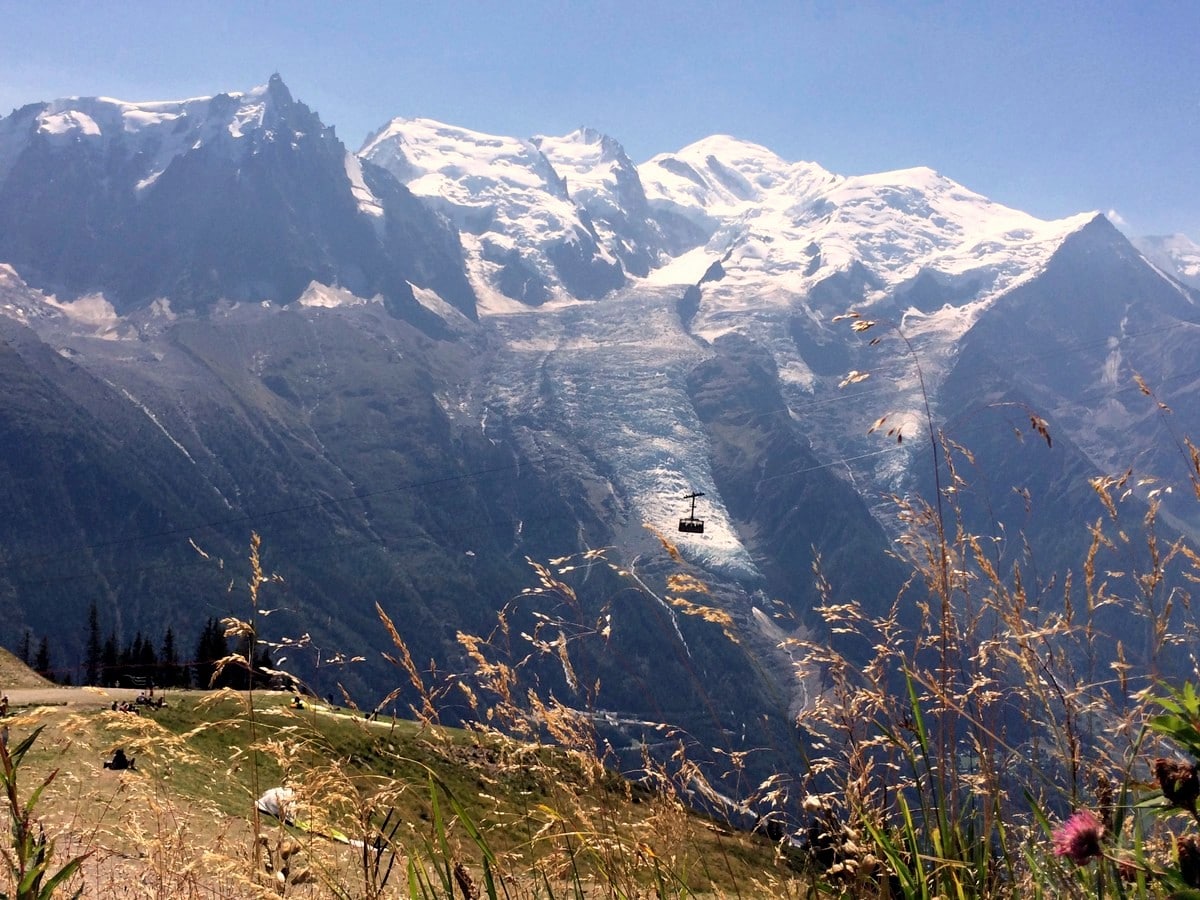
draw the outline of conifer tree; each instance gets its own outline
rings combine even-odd
[[[229,683],[230,670],[226,670],[217,684],[212,683],[216,661],[228,655],[228,645],[222,628],[216,619],[209,617],[200,635],[195,656],[195,667],[197,686],[202,689],[225,686]]]
[[[158,673],[158,659],[152,641],[148,638],[144,638],[136,662],[137,675],[146,680],[147,684],[155,684]]]
[[[96,603],[93,601],[90,605],[88,621],[88,629],[86,643],[85,672],[85,684],[96,685],[100,683],[102,658],[103,649]]]
[[[133,670],[137,665],[143,652],[143,638],[141,632],[138,631],[131,642],[125,649],[122,654],[122,661],[129,671],[133,675]]]
[[[267,671],[274,669],[275,665],[268,647],[262,645],[253,662],[253,668],[255,683],[255,687],[265,689],[271,687],[272,677]]]
[[[52,681],[50,655],[48,641],[48,637],[43,635],[39,644],[33,667],[38,674]]]
[[[155,682],[165,687],[178,685],[180,681],[180,673],[173,629],[169,625],[165,632],[159,655],[159,674]]]
[[[120,674],[118,670],[119,664],[118,644],[115,632],[110,632],[109,636],[105,639],[101,655],[101,678],[104,684],[110,685],[118,682]]]

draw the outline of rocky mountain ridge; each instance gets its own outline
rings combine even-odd
[[[0,256],[34,286],[68,299],[101,292],[121,314],[166,298],[176,311],[208,308],[218,301],[293,303],[313,281],[342,287],[364,298],[378,295],[399,314],[434,321],[414,297],[413,286],[430,289],[467,316],[475,315],[475,298],[464,277],[458,235],[393,179],[350,154],[333,133],[274,76],[267,85],[247,92],[177,102],[133,104],[106,98],[84,98],[29,105],[0,120]]]

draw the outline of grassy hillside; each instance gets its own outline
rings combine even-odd
[[[788,894],[796,876],[773,844],[688,812],[671,790],[626,782],[589,757],[486,735],[397,721],[368,721],[359,713],[311,703],[296,711],[285,694],[256,694],[252,709],[244,694],[177,694],[166,708],[137,715],[104,709],[76,712],[56,706],[9,718],[14,744],[37,727],[42,729],[18,776],[24,796],[51,771],[58,771],[37,808],[37,817],[57,842],[55,862],[61,864],[74,854],[90,854],[73,883],[88,897],[289,896],[391,897],[416,895],[476,897],[490,874],[509,896],[634,896],[660,889],[678,895],[695,892],[731,895],[755,885],[775,896]],[[295,789],[298,827],[286,827],[267,816],[255,822],[254,798],[281,784]],[[136,770],[114,772],[102,766],[119,746],[135,761]]]
[[[50,687],[51,683],[37,674],[7,650],[0,648],[0,694],[9,689],[20,688],[31,688]]]

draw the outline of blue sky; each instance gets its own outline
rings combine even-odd
[[[586,124],[609,133],[639,162],[712,133],[728,133],[766,145],[784,158],[810,160],[847,175],[925,164],[987,196],[1047,218],[1093,209],[1113,210],[1131,234],[1183,232],[1200,242],[1200,2],[995,2],[921,3],[628,0],[536,2],[314,2],[126,0],[120,3],[0,0],[6,47],[0,58],[0,111],[61,96],[102,94],[129,100],[171,99],[252,88],[279,70],[296,97],[316,109],[352,149],[392,116],[424,116],[504,135],[562,134]]]

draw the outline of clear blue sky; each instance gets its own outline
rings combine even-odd
[[[393,116],[425,116],[487,132],[509,135],[562,134],[585,124],[609,133],[639,162],[712,133],[728,133],[766,145],[785,158],[811,160],[845,175],[925,164],[999,201],[1051,218],[1091,209],[1114,210],[1132,234],[1183,232],[1200,242],[1200,0],[1121,2],[833,2],[628,0],[536,2],[225,0],[220,2],[0,0],[5,49],[0,54],[0,114],[29,102],[73,95],[108,95],[130,100],[172,99],[252,88],[279,70],[295,96],[317,110],[352,149]]]

